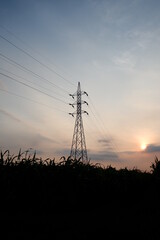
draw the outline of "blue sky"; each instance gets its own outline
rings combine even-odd
[[[75,93],[78,81],[81,82],[82,89],[88,92],[89,98],[84,98],[90,105],[84,109],[89,112],[89,116],[83,116],[88,153],[92,160],[107,165],[111,164],[116,167],[135,167],[149,171],[149,167],[154,160],[155,155],[159,156],[160,144],[159,127],[160,109],[159,105],[160,73],[159,67],[160,57],[160,2],[156,0],[107,0],[103,1],[89,0],[81,1],[71,0],[65,1],[19,0],[1,1],[0,18],[0,58],[0,72],[62,100],[58,101],[52,98],[16,82],[4,75],[0,75],[0,120],[1,124],[0,133],[1,137],[0,145],[3,150],[7,148],[16,153],[20,147],[24,150],[30,148],[36,149],[39,154],[44,157],[60,157],[65,154],[69,155],[74,125],[74,120],[67,114],[73,109],[67,104],[73,100],[69,98],[68,93]],[[6,41],[2,37],[6,38],[12,43],[27,52],[54,71],[51,71]],[[42,77],[40,78],[22,69],[21,65]],[[4,57],[7,57],[20,65],[12,64]],[[146,150],[141,149],[141,144],[146,144]],[[56,85],[56,87],[47,82],[46,79]]]

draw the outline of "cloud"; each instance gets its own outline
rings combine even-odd
[[[131,155],[133,155],[145,153],[155,153],[153,152],[157,153],[155,152],[160,152],[160,145],[152,144],[148,144],[150,145],[147,145],[146,149],[142,151],[128,151],[120,152],[120,154]]]
[[[127,68],[131,69],[134,68],[135,64],[135,61],[133,55],[132,56],[131,51],[126,51],[122,53],[117,56],[113,57],[113,59],[112,60],[115,65],[121,68]]]
[[[130,40],[134,41],[134,42],[137,46],[141,48],[146,49],[153,40],[153,39],[157,38],[157,37],[159,34],[160,33],[155,30],[145,30],[147,31],[140,29],[133,29],[135,30],[131,30],[127,32],[127,36]]]
[[[98,152],[93,153],[88,150],[88,157],[92,162],[92,160],[95,161],[107,161],[105,162],[110,161],[114,161],[114,162],[119,160],[119,159],[118,155],[114,152],[113,151],[111,152],[104,151]],[[69,157],[70,154],[70,150],[72,149],[68,148],[63,148],[65,149],[60,149],[56,151],[56,154],[60,156],[60,157],[62,156]]]
[[[15,121],[19,122],[23,122],[21,120],[9,112],[5,111],[7,110],[0,109],[0,113],[1,113],[6,116],[10,118]]]
[[[36,137],[39,141],[46,141],[52,143],[56,143],[58,142],[50,138],[45,136],[38,133]]]
[[[144,152],[149,153],[160,152],[160,145],[150,144],[148,145],[147,146],[147,147]]]
[[[100,139],[99,138],[98,143],[101,143],[105,148],[106,146],[107,150],[111,150],[112,151],[114,147],[113,146],[113,142],[111,138],[105,139],[107,138],[102,138],[104,139]]]
[[[92,160],[97,161],[112,161],[114,162],[119,160],[119,159],[118,155],[114,152],[108,152],[100,151],[102,152],[93,153],[89,154],[89,158]]]
[[[102,150],[106,152],[116,152],[120,150],[118,148],[116,142],[114,138],[110,136],[111,137],[99,139],[98,142],[99,143],[100,143],[102,147],[101,151]]]
[[[109,145],[111,140],[109,139],[99,139],[98,142],[100,143],[104,143],[105,145]]]
[[[56,151],[56,153],[57,155],[62,156],[69,157],[70,153],[70,150],[72,149],[68,148],[62,148]]]
[[[123,151],[125,152],[121,152],[121,154],[132,155],[137,154],[135,153],[139,153],[139,151]]]
[[[10,112],[2,109],[0,109],[0,116],[1,114],[5,116],[5,119],[2,119],[2,128],[0,129],[0,133],[3,138],[3,142],[1,143],[1,147],[5,149],[9,149],[15,151],[19,151],[17,150],[21,148],[26,150],[31,148],[34,150],[36,150],[38,155],[44,155],[46,152],[46,156],[47,156],[49,151],[49,153],[53,152],[54,147],[57,143],[56,139],[51,139],[53,138],[48,137],[48,134],[42,133],[37,129],[29,123],[26,121],[21,120],[21,119]],[[6,124],[7,119],[12,120],[7,123],[8,125],[7,130],[5,124]]]

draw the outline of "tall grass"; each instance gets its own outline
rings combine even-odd
[[[32,216],[36,215],[41,217],[43,223],[40,228],[43,228],[46,221],[46,216],[51,219],[46,223],[46,230],[50,226],[55,216],[65,216],[70,219],[74,213],[74,219],[62,225],[66,232],[69,228],[76,234],[82,231],[91,233],[96,232],[98,235],[102,230],[100,225],[99,230],[93,229],[92,225],[95,221],[100,222],[104,230],[108,226],[107,230],[113,233],[115,224],[117,229],[124,229],[124,222],[133,224],[138,222],[143,230],[142,233],[151,229],[151,232],[158,228],[158,221],[154,221],[155,216],[160,216],[160,209],[159,205],[160,199],[160,163],[157,157],[151,167],[151,172],[142,172],[137,169],[133,169],[129,170],[126,168],[118,170],[111,166],[104,167],[98,164],[92,164],[89,162],[84,162],[80,159],[76,160],[69,157],[62,156],[57,163],[54,159],[37,157],[36,152],[32,153],[28,150],[24,151],[20,149],[17,155],[11,154],[9,150],[1,151],[0,156],[0,200],[1,214],[8,220],[12,214],[15,218],[15,228],[20,224],[24,227],[25,215],[30,216],[27,225],[31,227],[30,222],[32,222],[32,226],[37,225],[32,220]],[[56,229],[60,229],[61,223],[55,219],[54,222]],[[82,225],[85,220],[86,212],[88,218],[87,225]],[[72,226],[76,226],[77,221],[79,224],[75,230]],[[13,224],[13,222],[9,222],[7,228]],[[81,218],[79,221],[78,217],[81,213]],[[65,239],[65,233],[62,238]],[[95,216],[95,220],[91,219]],[[38,221],[39,217],[35,219]]]

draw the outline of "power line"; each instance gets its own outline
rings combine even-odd
[[[1,53],[0,52],[1,59],[3,59],[3,60],[8,62],[9,60],[9,63],[15,66],[15,65],[19,67],[20,67],[21,71],[22,69],[32,74],[37,78],[47,81],[48,83],[61,90],[67,93],[68,94],[70,93],[64,89],[53,83],[47,79],[43,77],[29,69],[20,64],[8,57]],[[6,58],[4,59],[2,58]]]
[[[95,127],[97,124],[97,129],[98,129],[101,135],[104,139],[105,141],[106,135],[106,130],[100,122],[97,117],[99,115],[95,115],[91,107],[90,106],[89,104],[89,108],[96,122],[95,123]],[[114,150],[113,151],[118,154],[119,150],[115,144],[112,137],[108,134],[107,134],[109,138],[110,144]],[[91,122],[94,123],[94,121]]]
[[[44,106],[51,109],[55,109],[62,112],[66,113],[68,113],[60,109],[54,107],[50,107],[50,106],[43,103],[41,103],[32,99],[30,99],[30,98],[19,95],[7,90],[3,89],[0,88],[0,91],[2,91],[11,95],[21,98],[34,103]]]
[[[89,131],[89,135],[90,133],[92,136],[92,141],[95,137],[95,134],[92,133],[96,130],[94,129],[97,129],[97,127],[93,121],[92,122],[91,115],[85,115],[84,119],[83,117],[84,121],[84,124],[85,122],[84,127],[85,131]],[[89,119],[91,119],[92,123],[93,124],[88,123]],[[94,127],[93,125],[94,123]],[[86,117],[86,120],[85,118]]]
[[[103,130],[101,131],[106,132],[107,130],[107,134],[113,147],[115,148],[117,153],[121,151],[119,149],[118,147],[113,140],[113,139],[110,134],[109,132],[104,125],[104,124],[101,118],[100,119],[100,115],[96,109],[90,97],[89,98],[90,102],[93,108],[96,113],[95,115],[90,105],[89,106],[90,109],[93,115],[97,122],[99,122],[98,125],[99,127],[100,125]]]
[[[75,86],[75,84],[74,84],[69,80],[64,77],[60,74],[51,68],[49,67],[45,64],[40,61],[29,53],[16,45],[10,41],[6,38],[1,35],[0,34],[0,38],[4,40],[13,46],[17,49],[19,50],[34,60],[39,63],[39,64],[47,69],[58,76],[59,77],[61,78],[72,85]]]
[[[58,98],[48,94],[36,88],[29,85],[18,80],[7,75],[0,72],[0,75],[4,76],[12,80],[25,86],[32,89],[45,95],[56,100],[66,104],[68,104],[68,103]]]
[[[30,83],[38,86],[39,87],[48,91],[52,91],[52,92],[53,93],[57,95],[61,95],[60,96],[65,98],[65,96],[57,93],[55,92],[53,92],[52,90],[45,87],[39,84],[33,82],[27,79],[22,77],[7,70],[0,67],[0,69],[8,73],[13,75],[14,76],[24,80]]]
[[[90,152],[95,151],[95,152],[99,150],[95,148],[95,139],[97,143],[97,136],[99,137],[99,133],[101,137],[102,135],[102,134],[98,128],[97,127],[96,123],[94,122],[94,118],[93,120],[90,114],[89,116],[85,116],[87,117],[87,121],[85,121],[85,126],[86,124],[85,131],[89,134],[87,135],[92,135],[90,136],[94,143],[94,146],[90,147]],[[108,145],[108,148],[104,145],[106,152],[107,150],[106,155],[106,159],[103,160],[107,160],[108,159],[107,154],[108,153],[112,154],[110,156],[110,160],[112,160],[112,155],[114,159],[115,156],[118,156],[118,152],[114,150],[112,146]],[[105,153],[104,151],[100,151],[97,153],[100,157],[102,153],[103,155],[104,153],[104,157],[105,157]],[[100,132],[95,135],[94,133],[93,135],[93,131],[95,131],[95,130],[99,130],[97,131]],[[89,118],[91,121],[91,123],[88,123]],[[100,148],[99,147],[99,144],[98,146],[96,142],[96,147]],[[92,158],[91,156],[91,160],[93,160]],[[98,156],[97,159],[98,161]]]
[[[39,63],[39,64],[55,74],[59,77],[71,84],[74,85],[71,81],[64,77],[60,74],[42,62],[36,58],[28,52],[16,45],[11,41],[4,37],[5,36],[0,35],[0,38],[4,40],[17,49],[25,54],[31,58],[35,61]],[[10,59],[2,54],[0,54],[2,56],[18,66],[19,66],[27,71],[28,71],[33,74],[35,76],[47,81],[49,83],[61,89],[63,88],[57,86],[51,82],[47,79],[44,78],[30,70],[23,66]],[[94,110],[95,110],[96,114],[96,116],[94,113],[91,108],[90,108],[94,117],[98,122],[97,117],[99,117],[99,122],[102,123],[97,125],[99,126],[101,125],[106,132],[106,127],[104,127],[104,125],[101,118],[100,119],[99,112],[97,115],[97,111],[94,106],[91,100],[90,98],[90,100],[92,105]],[[15,80],[22,84],[27,86],[33,89],[51,97],[51,96],[50,95],[43,92],[39,90],[21,82],[17,80]],[[2,26],[0,26],[4,29],[9,33],[13,35],[15,37],[22,42],[23,41],[14,34]],[[112,138],[113,137],[109,136],[110,140],[112,140]],[[118,148],[114,142],[113,142],[116,148]],[[54,99],[58,100],[58,98],[56,98]],[[10,77],[12,80],[14,79]],[[53,99],[54,97],[52,95],[52,97]],[[13,72],[12,74],[14,75]],[[33,84],[31,81],[30,82]],[[67,90],[66,92],[68,93]]]
[[[0,24],[0,27],[15,38],[16,39],[21,42],[21,43],[25,45],[29,48],[34,52],[40,56],[40,57],[44,58],[51,64],[56,67],[57,67],[65,73],[71,75],[65,71],[67,70],[65,70],[61,67],[60,67],[56,64],[51,61],[50,59],[38,52],[38,51],[25,41],[23,40],[18,36],[10,30]]]
[[[92,113],[94,117],[97,122],[96,123],[99,128],[99,129],[101,133],[101,135],[105,141],[106,140],[108,140],[109,144],[113,149],[113,151],[117,154],[120,152],[115,143],[113,140],[113,139],[107,132],[106,134],[106,130],[102,127],[102,124],[100,127],[100,124],[97,119],[95,115],[93,113],[92,111]],[[107,139],[106,138],[107,136]]]
[[[100,129],[99,123],[97,121],[94,121],[95,118],[95,120],[97,119],[94,117],[94,119],[93,119],[90,114],[89,116],[91,120],[92,124],[94,124],[95,128],[97,129],[99,133],[102,138],[102,140],[108,140],[108,147],[111,148],[107,150],[110,152],[112,152],[116,154],[117,155],[119,155],[119,153],[115,146],[114,145],[112,140],[109,136],[109,139],[106,139],[106,135],[102,129],[101,127]]]

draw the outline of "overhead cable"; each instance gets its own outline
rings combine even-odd
[[[67,91],[61,87],[60,87],[57,85],[53,83],[47,79],[43,77],[29,69],[18,63],[12,59],[8,57],[1,53],[0,52],[0,57],[1,55],[2,59],[6,61],[6,59],[10,62],[18,66],[26,71],[31,73],[32,74],[36,77],[38,77],[38,78],[46,81],[50,84],[56,87],[57,88],[58,88],[63,91],[67,93],[68,94],[69,94],[68,91]]]
[[[4,74],[0,72],[0,76],[1,75],[10,79],[14,81],[27,87],[32,89],[45,95],[56,100],[66,104],[68,105],[68,103],[58,98],[48,94],[36,88],[29,85],[18,80],[14,78],[9,76],[9,75]]]
[[[44,106],[51,109],[55,109],[62,112],[67,113],[67,112],[62,110],[58,108],[52,107],[48,105],[34,100],[27,97],[22,96],[20,95],[7,90],[0,88],[0,91],[4,92],[11,95],[21,98],[34,103]]]
[[[59,77],[72,85],[76,86],[75,85],[75,84],[71,82],[71,81],[67,79],[57,72],[45,64],[40,61],[29,53],[16,45],[6,38],[4,36],[0,35],[0,38],[4,40],[13,46],[17,49],[19,50],[34,60],[39,63],[39,64],[47,69],[58,76]]]
[[[10,30],[4,26],[3,27],[0,23],[0,27],[15,38],[16,39],[23,44],[33,52],[34,52],[44,59],[45,58],[49,63],[63,71],[64,73],[69,74],[68,72],[61,67],[51,61],[50,59],[43,55],[33,47],[25,41],[19,37],[20,36],[14,33]]]
[[[65,98],[65,96],[58,93],[52,91],[52,90],[45,87],[39,84],[33,82],[27,79],[20,76],[9,71],[5,69],[0,67],[1,70],[13,75],[14,76],[24,80],[39,87],[48,91],[50,91],[55,94]]]

